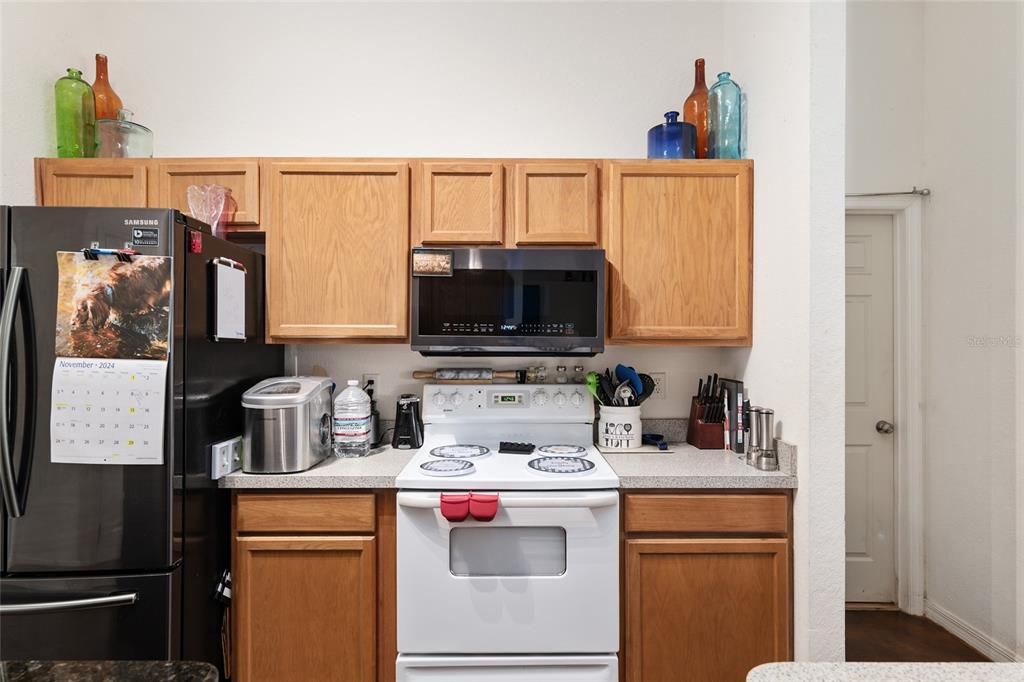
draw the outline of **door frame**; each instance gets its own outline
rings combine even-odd
[[[922,391],[922,232],[923,216],[922,197],[915,195],[846,197],[846,215],[889,215],[893,219],[894,267],[894,395],[896,483],[895,488],[895,554],[897,586],[897,606],[903,611],[916,615],[924,614],[924,499]]]

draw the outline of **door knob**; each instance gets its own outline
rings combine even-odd
[[[895,427],[893,423],[883,420],[881,420],[876,423],[875,428],[878,433],[883,434],[890,434],[894,432]]]

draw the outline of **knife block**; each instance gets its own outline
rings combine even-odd
[[[704,406],[699,403],[695,395],[691,401],[691,406],[687,429],[687,442],[699,449],[724,449],[724,424],[720,422],[714,423],[706,423],[702,421]]]

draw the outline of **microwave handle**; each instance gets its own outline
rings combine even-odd
[[[499,491],[499,506],[505,508],[596,508],[612,506],[618,502],[619,494],[616,490],[585,492],[565,492],[548,496],[541,493],[510,497],[502,496]],[[397,495],[397,504],[403,507],[421,509],[440,509],[440,493],[400,491]]]

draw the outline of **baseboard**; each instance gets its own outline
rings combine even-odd
[[[924,616],[931,620],[965,642],[979,652],[995,662],[1024,662],[1024,657],[1018,658],[1011,648],[995,640],[940,605],[926,598]]]

